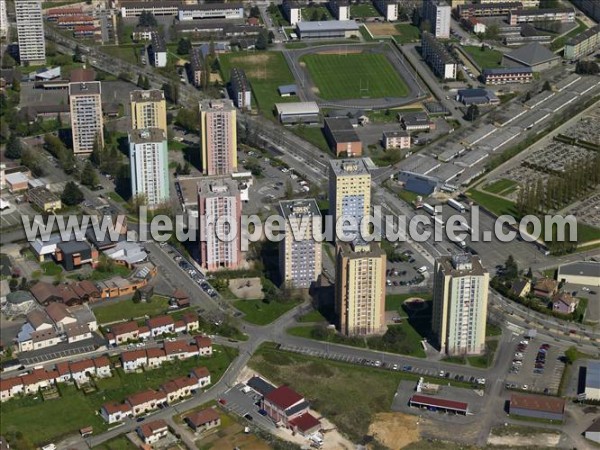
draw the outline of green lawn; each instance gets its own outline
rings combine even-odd
[[[62,271],[62,267],[54,262],[55,261],[48,261],[43,263],[42,262],[41,266],[44,275],[51,276],[55,276],[61,273]]]
[[[291,301],[287,303],[274,302],[266,303],[261,300],[238,300],[232,303],[236,308],[245,314],[243,318],[247,322],[258,325],[265,325],[271,323],[283,314],[299,304],[300,303]]]
[[[113,302],[109,305],[101,306],[93,309],[99,324],[111,323],[122,320],[129,320],[135,318],[142,317],[146,315],[151,316],[159,315],[168,311],[168,298],[160,296],[153,296],[150,302],[144,303],[134,303],[132,299],[117,302]]]
[[[329,146],[326,140],[322,130],[320,127],[299,125],[293,127],[287,128],[291,131],[298,136],[304,139],[317,147],[321,150],[325,152],[329,152],[330,150]]]
[[[355,4],[350,5],[350,15],[351,19],[359,18],[372,17],[380,17],[379,13],[370,2],[369,3]]]
[[[274,118],[274,104],[278,103],[299,101],[297,97],[280,97],[277,90],[278,86],[295,83],[294,78],[281,52],[240,52],[219,55],[219,63],[222,77],[225,82],[229,81],[231,68],[236,67],[244,69],[252,87],[254,99],[261,113],[269,118]]]
[[[107,441],[93,448],[93,450],[135,450],[138,448],[125,436],[122,435]]]
[[[416,200],[419,195],[419,194],[409,191],[403,189],[399,192],[398,193],[398,197],[405,201],[406,203],[411,204]]]
[[[334,423],[341,431],[356,443],[367,434],[369,425],[374,415],[381,412],[388,412],[400,381],[407,380],[417,382],[419,376],[407,373],[382,370],[332,361],[326,361],[317,358],[275,350],[272,344],[264,344],[255,354],[249,363],[249,367],[256,370],[271,381],[278,384],[288,384],[311,401],[311,406]],[[452,386],[465,387],[469,384],[447,380]],[[439,380],[426,378],[427,381],[439,382]]]
[[[318,96],[324,99],[331,100],[362,98],[405,97],[408,93],[407,86],[388,60],[386,56],[381,54],[355,53],[342,54],[310,54],[302,57],[301,61],[306,64],[309,72],[319,91]]]
[[[107,194],[110,199],[118,203],[119,203],[123,204],[127,202],[116,192],[114,192],[112,191]]]
[[[394,40],[399,44],[415,42],[419,41],[420,37],[420,32],[419,28],[411,24],[399,24],[395,25],[395,27],[399,34],[394,35]]]
[[[473,356],[466,358],[471,366],[481,368],[485,368],[489,367],[492,363],[494,359],[494,355],[497,349],[498,345],[498,340],[491,340],[486,342],[486,351],[484,355],[478,356]]]
[[[495,336],[500,336],[502,333],[502,328],[499,326],[488,322],[486,325],[486,336],[490,337]]]
[[[483,192],[476,189],[472,189],[467,193],[474,201],[498,216],[505,214],[515,215],[515,204],[512,202]]]
[[[322,322],[326,320],[324,316],[318,311],[314,310],[300,317],[299,322]]]
[[[141,65],[140,54],[143,45],[130,45],[124,46],[104,46],[100,47],[100,50],[109,55],[122,60],[129,62],[133,64]],[[137,76],[134,76],[134,79],[137,79]]]
[[[512,180],[508,179],[500,179],[489,184],[484,187],[483,190],[495,194],[503,195],[507,195],[513,192],[518,187],[518,183]]]
[[[306,7],[301,9],[302,19],[305,21],[311,21],[315,10],[317,13],[318,19],[320,22],[325,14],[327,20],[332,20],[333,18],[328,8],[324,6],[313,6],[311,7]]]
[[[238,350],[214,345],[214,355],[209,358],[195,358],[164,365],[157,369],[137,374],[125,374],[119,369],[109,378],[96,381],[97,391],[88,395],[79,392],[74,386],[59,384],[61,398],[47,401],[42,401],[41,396],[35,397],[29,396],[2,403],[2,420],[0,424],[0,432],[4,435],[10,432],[19,431],[34,445],[55,441],[68,434],[77,432],[81,427],[92,426],[96,435],[109,427],[96,413],[103,404],[110,401],[123,401],[127,396],[145,389],[156,389],[161,384],[176,377],[186,375],[193,367],[204,366],[210,370],[213,384],[218,381],[231,362],[237,356]]]
[[[433,294],[429,293],[411,293],[407,294],[394,294],[386,295],[386,311],[400,311],[405,300],[409,298],[417,297],[422,298],[425,300],[431,300]]]
[[[475,61],[480,68],[495,68],[500,67],[502,59],[503,54],[499,51],[486,48],[482,52],[481,47],[477,46],[463,46],[462,49],[470,55]]]
[[[93,281],[100,281],[116,276],[127,277],[131,273],[131,269],[124,266],[118,265],[114,265],[110,270],[104,271],[96,269],[90,274],[89,279]]]
[[[579,19],[576,19],[578,26],[574,29],[565,35],[554,40],[551,44],[550,49],[554,51],[559,49],[563,47],[569,39],[578,35],[585,31],[588,28],[586,24]]]

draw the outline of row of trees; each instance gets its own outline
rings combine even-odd
[[[563,173],[553,173],[545,183],[541,177],[524,185],[518,194],[516,203],[517,213],[521,216],[528,214],[542,214],[563,208],[595,187],[600,184],[600,154],[596,153],[595,157],[591,160],[579,160],[567,165]]]

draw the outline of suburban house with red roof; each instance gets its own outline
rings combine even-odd
[[[574,297],[568,292],[560,292],[552,297],[553,311],[563,314],[569,314],[573,313],[576,309],[579,303],[579,299]]]
[[[163,392],[151,390],[147,390],[129,396],[126,401],[131,407],[133,411],[133,415],[136,416],[157,409],[159,405],[167,402],[166,394]]]
[[[185,359],[198,355],[198,347],[195,345],[190,345],[189,341],[183,340],[178,340],[176,341],[166,341],[163,346],[168,360]]]
[[[139,327],[135,321],[123,322],[125,323],[114,324],[110,326],[110,333],[106,336],[108,337],[109,345],[118,345],[128,342],[126,341],[139,340]]]
[[[182,320],[186,326],[186,330],[189,334],[189,332],[197,330],[199,327],[199,322],[197,314],[191,313],[190,313],[183,315]]]
[[[190,377],[196,380],[198,388],[202,388],[211,384],[211,376],[209,370],[205,367],[198,367],[193,369],[190,373]]]
[[[37,393],[39,389],[48,387],[54,383],[58,377],[58,372],[54,370],[55,371],[47,371],[43,369],[35,369],[30,373],[21,377],[24,387],[24,393],[27,394]]]
[[[221,422],[219,413],[213,408],[208,408],[197,412],[184,417],[185,421],[192,430],[196,433],[200,433],[219,426]]]
[[[161,391],[165,393],[167,397],[167,401],[170,403],[172,402],[192,395],[191,391],[197,389],[197,382],[194,378],[184,376],[169,381],[165,383],[160,386]]]
[[[175,320],[174,329],[175,333],[182,333],[186,332],[186,326],[184,321],[182,320],[177,320],[176,322]]]
[[[126,403],[120,403],[112,402],[104,405],[100,408],[100,413],[103,419],[109,424],[119,422],[133,415],[132,409],[130,405]]]
[[[138,338],[142,340],[146,340],[150,338],[151,337],[151,333],[149,327],[145,325],[141,326],[140,325],[138,332]]]
[[[558,289],[558,283],[556,280],[549,278],[544,278],[537,280],[533,288],[533,292],[536,297],[549,299],[553,297],[556,293]]]
[[[147,319],[146,324],[150,330],[151,337],[161,336],[159,335],[174,333],[175,331],[175,326],[174,319],[169,315],[163,315]]]
[[[81,360],[83,361],[72,362],[68,365],[70,370],[72,379],[79,383],[83,382],[88,381],[91,376],[95,374],[96,371],[94,363],[91,359]]]
[[[126,372],[134,371],[141,368],[147,364],[147,358],[145,350],[134,350],[128,351],[122,353],[120,358],[122,363],[123,370]]]
[[[154,421],[148,422],[139,426],[136,430],[140,438],[145,444],[150,445],[155,443],[159,440],[167,436],[169,430],[168,425],[163,419],[159,419]]]
[[[158,348],[150,348],[146,350],[147,363],[147,367],[152,369],[157,368],[161,366],[163,362],[167,361],[167,357],[164,349]]]
[[[289,421],[289,424],[293,431],[302,435],[306,436],[316,432],[321,428],[321,422],[307,411],[299,416],[294,418]]]
[[[100,378],[108,377],[112,376],[110,360],[106,356],[102,356],[93,359],[94,365],[96,369],[96,376]]]
[[[280,386],[263,397],[262,402],[262,407],[273,421],[287,427],[291,427],[290,421],[308,412],[309,406],[308,402],[299,394],[288,386]]]
[[[70,380],[72,378],[68,360],[64,362],[61,362],[56,364],[55,369],[57,371],[58,377],[56,378],[56,382],[66,382]]]
[[[21,377],[14,377],[12,378],[4,379],[0,380],[0,401],[5,401],[11,398],[24,392],[24,385]]]
[[[198,348],[198,354],[201,356],[211,356],[212,354],[212,342],[210,338],[206,336],[196,336],[195,338],[195,342]]]

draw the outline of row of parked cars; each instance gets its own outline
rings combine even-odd
[[[528,340],[521,340],[517,346],[514,356],[510,372],[517,374],[520,370],[523,364],[523,354],[527,349],[529,342]]]
[[[173,258],[175,262],[177,262],[181,269],[188,273],[188,274],[200,287],[206,293],[213,298],[217,298],[218,294],[210,285],[206,280],[203,274],[197,270],[177,251],[171,247],[168,251],[169,253],[173,254]]]

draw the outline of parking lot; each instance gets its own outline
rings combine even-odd
[[[386,275],[387,293],[393,293],[406,290],[402,288],[418,285],[423,282],[424,277],[416,271],[415,265],[417,261],[413,257],[411,253],[406,256],[410,256],[410,260],[405,262],[388,262],[387,266]],[[407,250],[405,252],[411,252],[413,251]]]
[[[506,380],[506,388],[512,389],[556,395],[564,367],[564,363],[560,360],[563,355],[563,350],[555,345],[541,341],[522,339],[516,346],[512,366],[509,370]]]
[[[263,428],[274,430],[275,426],[271,419],[259,413],[261,396],[253,390],[249,390],[248,392],[244,392],[245,385],[241,383],[225,391],[221,396],[219,401],[224,408],[233,413],[244,418],[249,422],[253,423]]]
[[[70,347],[48,353],[47,350],[22,353],[19,358],[22,364],[26,365],[42,363],[52,360],[62,358],[75,356],[77,355],[94,351],[96,347],[93,340],[86,340],[84,344],[76,347]]]

